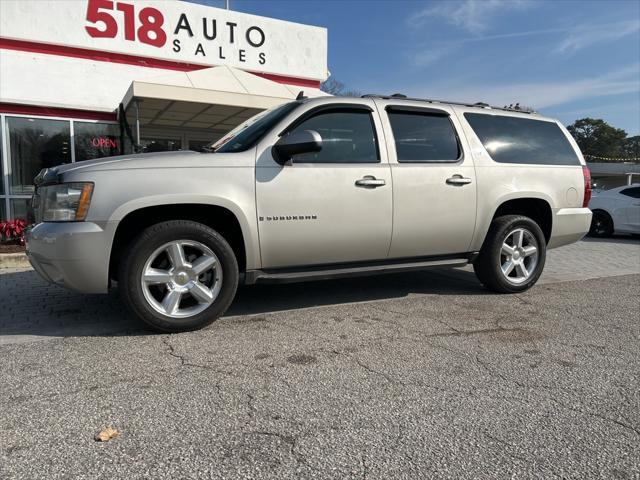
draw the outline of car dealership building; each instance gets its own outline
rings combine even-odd
[[[0,0],[0,144],[0,219],[26,217],[27,202],[33,191],[32,180],[40,169],[60,164],[136,151],[156,151],[201,148],[260,111],[295,98],[301,90],[308,96],[320,95],[319,86],[327,77],[327,32],[324,28],[293,23],[175,0]]]

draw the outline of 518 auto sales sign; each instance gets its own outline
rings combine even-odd
[[[310,26],[262,17],[175,0],[1,0],[0,36],[9,39],[66,46],[210,66],[229,65],[247,70],[323,81],[327,76],[327,32],[325,28]]]

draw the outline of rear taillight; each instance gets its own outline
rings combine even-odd
[[[592,196],[591,180],[590,169],[586,166],[581,167],[583,171],[584,185],[584,196],[582,208],[587,208]]]

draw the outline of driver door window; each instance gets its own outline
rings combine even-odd
[[[376,163],[380,162],[376,135],[370,111],[346,110],[338,111],[322,112],[304,121],[293,129],[291,133],[307,130],[313,130],[319,133],[323,141],[323,146],[320,152],[299,155],[294,158],[294,162],[299,163]]]

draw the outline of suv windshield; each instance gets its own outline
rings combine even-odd
[[[273,108],[260,113],[251,118],[234,129],[210,147],[210,151],[225,153],[241,152],[253,147],[269,130],[283,118],[300,105],[300,102],[291,102]]]

